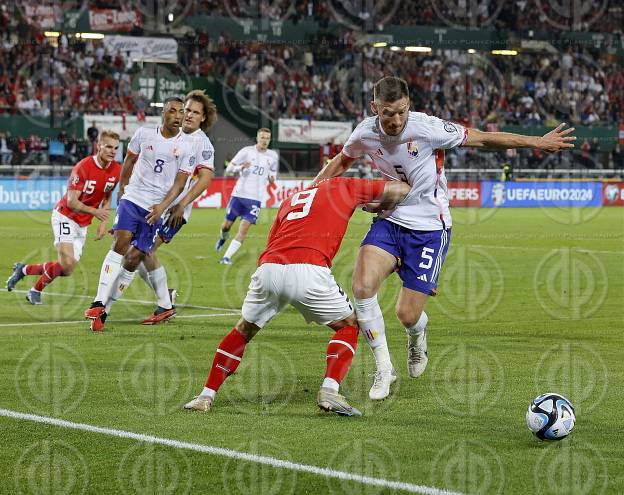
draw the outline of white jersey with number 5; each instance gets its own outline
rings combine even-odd
[[[247,146],[238,151],[232,160],[227,170],[229,172],[239,171],[240,175],[233,191],[232,196],[260,201],[264,200],[266,187],[269,177],[276,178],[278,169],[278,154],[273,150],[268,149],[262,152],[255,146]],[[252,165],[245,169],[241,169],[240,165],[248,161]]]
[[[177,173],[182,172],[189,175],[193,173],[196,164],[198,143],[197,139],[180,131],[178,135],[171,138],[164,138],[159,128],[140,127],[135,133],[128,146],[128,151],[139,155],[135,164],[122,198],[130,201],[145,209],[161,202],[174,183]]]
[[[352,158],[359,158],[365,154],[369,156],[387,180],[401,180],[411,185],[411,191],[402,203],[386,217],[390,221],[413,230],[432,231],[450,227],[452,223],[449,207],[447,180],[443,170],[444,150],[460,146],[466,141],[467,131],[463,126],[417,112],[409,112],[408,120],[402,133],[397,136],[389,136],[383,130],[376,115],[365,119],[355,129],[347,141],[343,149],[345,155]]]

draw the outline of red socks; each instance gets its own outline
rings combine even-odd
[[[42,275],[44,270],[44,264],[28,264],[30,265],[26,265],[24,270],[26,275]]]
[[[335,333],[328,345],[326,355],[326,361],[327,365],[326,370],[325,377],[334,379],[339,385],[346,375],[353,359],[357,346],[358,332],[358,328],[352,326],[348,326],[342,328]]]
[[[205,387],[212,389],[216,392],[228,376],[234,373],[241,361],[247,342],[241,333],[234,328],[230,333],[223,338],[216,352],[211,369]]]
[[[59,262],[48,262],[47,263],[35,265],[27,265],[26,270],[27,274],[40,274],[41,276],[34,286],[34,289],[40,292],[57,277],[61,275],[63,271]]]

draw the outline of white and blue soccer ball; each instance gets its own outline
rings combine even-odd
[[[546,393],[535,398],[529,405],[526,415],[526,422],[529,429],[534,434],[541,440],[561,440],[570,434],[575,424],[576,420],[574,408],[568,399],[561,395],[554,393]]]

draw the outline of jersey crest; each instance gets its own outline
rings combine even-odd
[[[418,155],[418,149],[416,145],[411,141],[407,143],[407,150],[412,159],[417,157]]]

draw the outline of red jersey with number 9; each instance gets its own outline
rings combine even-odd
[[[68,183],[67,189],[81,191],[79,201],[92,208],[98,208],[102,202],[108,195],[112,193],[120,178],[121,166],[118,162],[112,161],[106,168],[102,168],[96,161],[96,156],[89,156],[80,161],[73,168]],[[93,215],[87,213],[77,212],[70,209],[67,204],[67,193],[65,193],[54,208],[63,215],[71,219],[82,227],[89,225],[93,219]]]
[[[298,192],[284,200],[278,211],[277,216],[270,232],[266,249],[260,256],[258,264],[270,263],[285,264],[311,264],[329,267],[341,244],[351,217],[358,206],[380,198],[383,194],[386,181],[336,177],[323,181],[315,187]]]

